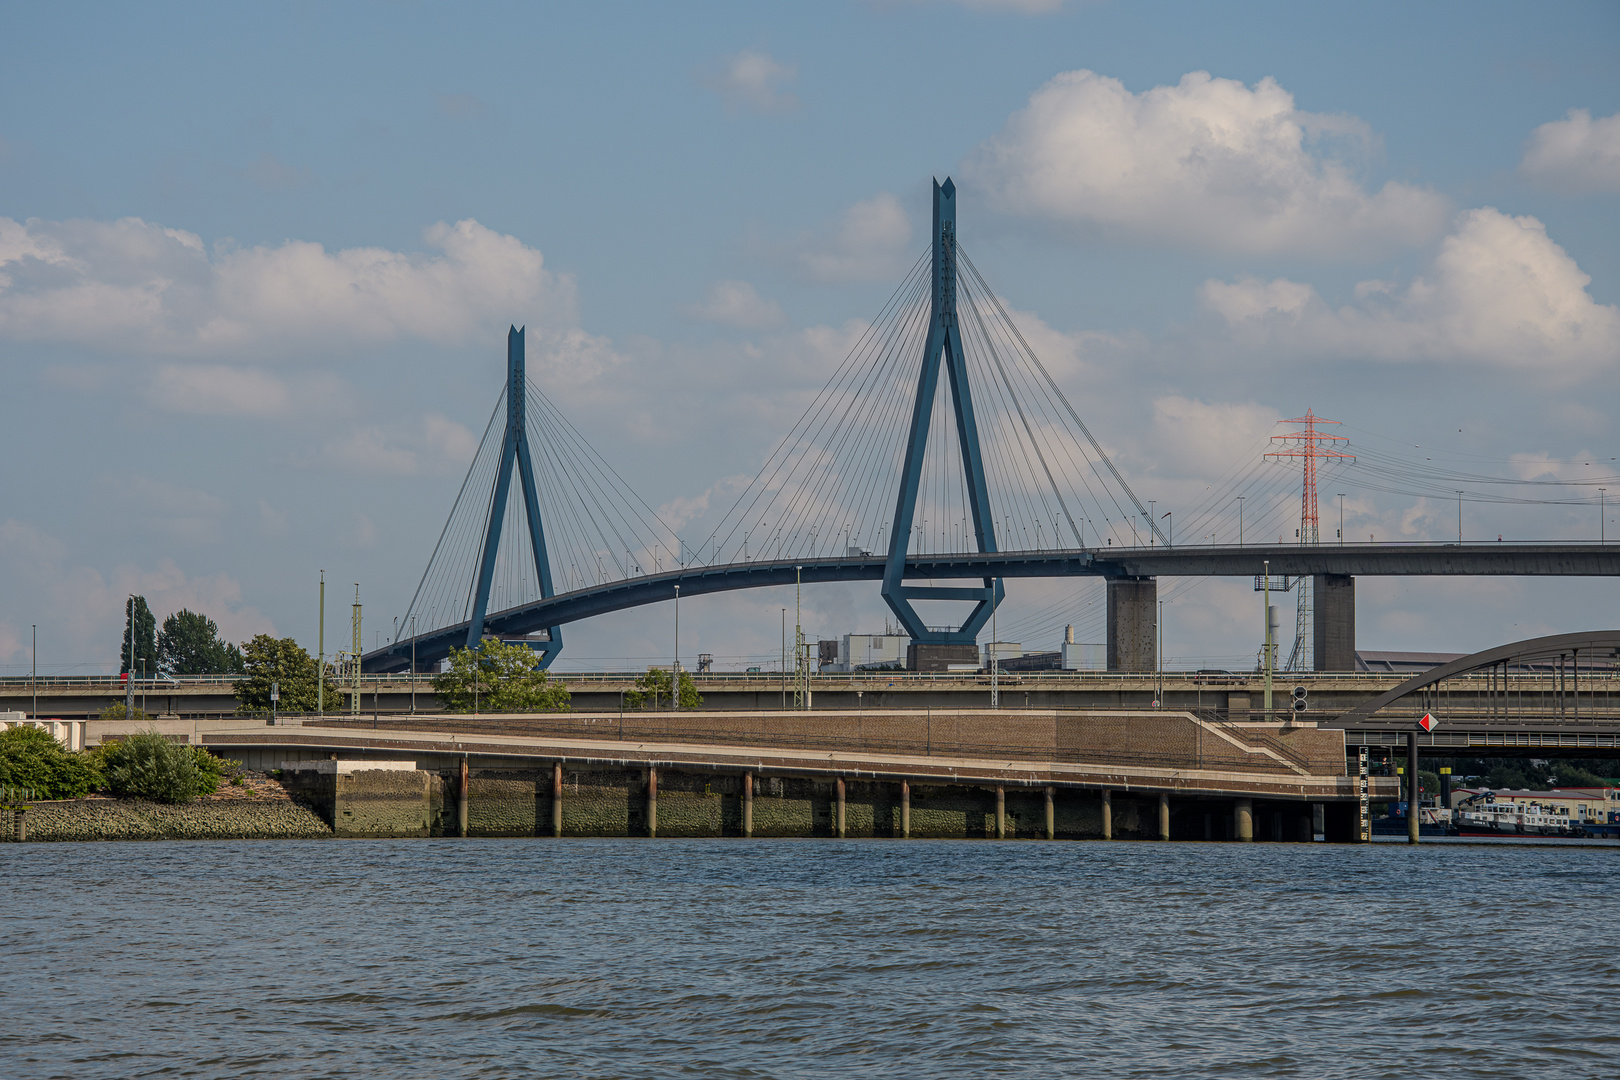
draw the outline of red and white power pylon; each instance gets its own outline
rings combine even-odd
[[[1304,429],[1272,436],[1272,441],[1282,444],[1286,448],[1263,455],[1271,460],[1300,459],[1303,463],[1303,484],[1300,526],[1297,534],[1300,545],[1319,544],[1317,465],[1319,461],[1344,460],[1355,461],[1354,455],[1340,451],[1335,444],[1348,443],[1349,439],[1317,430],[1318,424],[1337,424],[1341,422],[1316,417],[1308,407],[1304,417],[1285,420],[1280,423],[1303,425]],[[1313,666],[1312,623],[1313,582],[1308,576],[1298,582],[1296,597],[1296,638],[1285,670],[1308,670]]]

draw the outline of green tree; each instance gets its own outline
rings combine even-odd
[[[205,615],[182,608],[165,619],[158,637],[157,652],[160,669],[173,675],[241,674],[244,670],[244,658],[239,648],[220,639],[217,624]]]
[[[0,731],[0,786],[31,788],[41,799],[62,799],[82,797],[101,785],[102,777],[93,756],[68,751],[48,732],[40,728],[17,726]]]
[[[548,672],[538,667],[538,655],[523,644],[507,644],[493,638],[486,638],[477,649],[452,648],[449,669],[436,675],[433,680],[434,691],[444,709],[453,712],[532,712],[567,711],[571,708],[569,691],[565,685],[550,680]]]
[[[638,678],[634,689],[624,692],[624,703],[627,708],[670,707],[671,673],[655,667],[649,667],[646,673]],[[695,709],[701,707],[704,699],[698,693],[689,672],[682,670],[680,677],[680,695],[679,708],[684,709]]]
[[[110,704],[99,713],[98,720],[122,721],[126,719],[126,705],[122,700]],[[152,717],[137,705],[129,715],[133,722],[143,724],[150,724]]]
[[[155,620],[143,596],[132,596],[126,603],[123,640],[121,655],[121,672],[155,672],[158,658]]]
[[[243,645],[243,677],[233,684],[239,712],[251,713],[271,710],[271,682],[279,683],[279,699],[275,710],[282,713],[314,713],[317,709],[317,661],[292,638],[276,639],[266,634],[259,634]],[[333,712],[341,709],[341,692],[327,672],[325,684],[325,703]]]

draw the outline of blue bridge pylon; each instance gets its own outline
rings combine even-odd
[[[995,532],[963,346],[957,319],[956,187],[949,177],[942,185],[935,180],[933,195],[931,312],[880,594],[916,643],[975,644],[978,634],[1006,593],[999,578],[984,578],[983,588],[904,585],[903,580],[941,366],[947,371],[976,550],[983,553],[997,552]],[[929,628],[913,605],[912,600],[965,600],[976,604],[958,629]]]
[[[492,503],[474,578],[472,612],[466,628],[466,648],[478,648],[482,640],[514,463],[518,469],[535,571],[542,600],[555,595],[527,429],[526,410],[525,329],[510,327],[508,338],[506,424]],[[528,642],[540,655],[540,667],[548,667],[563,647],[560,625],[545,629],[545,638]]]

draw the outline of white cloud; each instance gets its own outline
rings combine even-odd
[[[1533,217],[1512,217],[1489,207],[1465,212],[1442,244],[1429,277],[1419,277],[1403,288],[1390,282],[1370,281],[1358,285],[1356,303],[1331,310],[1311,286],[1284,280],[1207,281],[1200,289],[1203,305],[1223,317],[1240,341],[1314,353],[1395,361],[1430,360],[1483,363],[1571,378],[1614,366],[1620,359],[1620,308],[1596,303],[1585,289],[1591,280]]]
[[[573,279],[547,271],[540,252],[469,219],[428,228],[424,238],[439,254],[402,253],[376,247],[328,251],[320,244],[290,240],[277,246],[234,247],[222,242],[210,253],[199,236],[128,217],[115,222],[0,219],[0,338],[189,357],[285,355],[289,345],[333,348],[413,337],[446,344],[491,338],[511,320],[527,316],[542,340],[577,324]]]
[[[892,279],[904,273],[909,261],[911,237],[910,222],[896,197],[885,192],[855,204],[843,213],[834,225],[815,236],[802,238],[795,259],[800,272],[811,280],[832,283]]]
[[[1273,409],[1254,403],[1211,402],[1167,394],[1153,401],[1151,453],[1154,458],[1155,471],[1162,475],[1212,481],[1260,443],[1264,443],[1276,428],[1279,416]]]
[[[414,426],[390,431],[378,426],[359,427],[344,437],[327,442],[319,451],[319,462],[350,473],[412,476],[427,473],[458,473],[466,469],[477,450],[478,440],[466,427],[438,413],[428,413]]]
[[[1571,109],[1563,120],[1543,124],[1534,131],[1526,144],[1519,168],[1524,177],[1543,186],[1562,191],[1620,193],[1620,114],[1593,120],[1587,109]]]
[[[1249,88],[1237,81],[1191,72],[1178,83],[1133,94],[1118,80],[1081,69],[1059,75],[1042,87],[999,133],[976,149],[965,164],[965,175],[1006,212],[1172,245],[1256,253],[1287,252],[1331,256],[1371,252],[1428,239],[1442,228],[1447,200],[1430,191],[1391,181],[1374,194],[1364,190],[1347,165],[1323,152],[1324,137],[1367,144],[1372,138],[1360,120],[1298,111],[1292,96],[1269,77]]]
[[[703,78],[705,84],[721,96],[731,110],[745,109],[758,113],[779,113],[794,110],[799,104],[798,98],[783,88],[797,78],[797,65],[778,61],[764,51],[745,50],[734,55],[723,58],[718,69]]]
[[[762,329],[780,326],[786,318],[779,304],[761,297],[752,284],[744,281],[720,280],[713,285],[702,302],[688,309],[688,313],[696,318],[724,325],[748,329]]]
[[[16,584],[12,603],[51,615],[41,622],[41,674],[76,665],[94,670],[110,670],[118,660],[125,598],[130,594],[143,595],[159,622],[181,607],[201,612],[216,620],[225,639],[240,642],[257,633],[274,633],[274,626],[259,610],[243,604],[240,584],[228,574],[190,576],[174,560],[165,558],[149,569],[124,564],[107,574],[94,567],[74,563],[63,543],[28,523],[13,519],[0,522],[0,577]]]
[[[287,387],[280,379],[261,370],[217,365],[161,364],[147,388],[147,398],[151,404],[170,411],[212,415],[274,415],[284,411],[290,401]]]

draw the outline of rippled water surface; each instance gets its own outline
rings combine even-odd
[[[539,840],[116,843],[0,846],[0,1075],[8,1077],[666,1077],[1223,1077],[1612,1077],[1620,1074],[1619,853],[1612,849],[1112,843]]]

